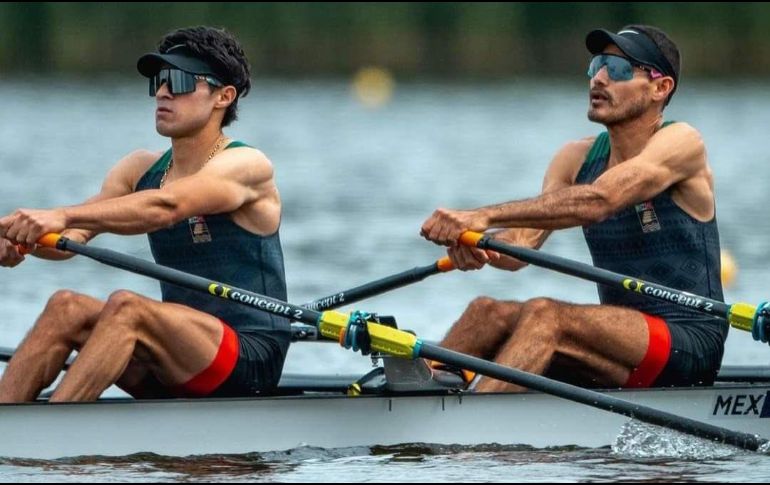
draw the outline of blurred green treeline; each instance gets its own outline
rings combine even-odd
[[[148,3],[15,3],[0,3],[0,76],[29,72],[81,74],[99,72],[131,72],[139,55],[154,48],[162,34],[179,27],[203,24],[227,28],[241,40],[250,59],[255,76],[345,76],[364,65],[384,66],[402,77],[473,78],[502,78],[516,76],[571,76],[585,67],[588,56],[583,44],[585,34],[592,28],[602,27],[616,30],[628,23],[654,24],[669,33],[682,49],[684,75],[717,77],[770,75],[770,3],[651,3],[635,2],[601,3],[266,3]]]

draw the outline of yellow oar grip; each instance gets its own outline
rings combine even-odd
[[[466,231],[461,235],[459,240],[461,244],[468,246],[475,247],[477,246],[479,241],[484,237],[484,234],[471,231]]]
[[[374,323],[368,323],[368,329],[371,339],[371,346],[372,350],[385,353],[392,356],[410,359],[414,357],[414,348],[417,341],[417,337],[407,332],[383,325]],[[322,336],[339,342],[341,334],[347,327],[350,315],[334,311],[326,311],[322,313],[318,326],[319,332]]]
[[[731,326],[746,331],[752,331],[754,317],[756,312],[756,306],[745,303],[736,303],[730,306],[730,310],[728,316],[728,320]]]

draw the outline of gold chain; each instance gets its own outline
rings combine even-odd
[[[219,150],[222,144],[226,138],[222,133],[218,139],[214,147],[206,160],[203,165],[205,166],[214,156]],[[173,154],[164,172],[160,182],[159,188],[162,188],[164,185],[169,172],[173,166],[174,162]]]

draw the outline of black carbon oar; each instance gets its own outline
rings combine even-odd
[[[756,306],[741,302],[730,305],[723,302],[617,273],[536,250],[512,245],[496,240],[485,234],[467,231],[460,237],[460,242],[465,245],[490,250],[507,255],[528,263],[611,287],[637,293],[641,295],[660,300],[727,320],[730,325],[741,330],[752,332],[760,340],[767,342],[770,335],[770,308],[765,303]]]
[[[395,289],[421,281],[430,276],[440,273],[450,271],[454,269],[451,261],[447,256],[432,264],[414,268],[346,290],[338,292],[302,305],[303,307],[319,311],[332,309],[349,304]]]

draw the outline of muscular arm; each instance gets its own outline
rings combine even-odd
[[[86,200],[83,204],[85,206],[132,193],[137,182],[142,175],[158,157],[159,154],[144,150],[138,150],[129,154],[122,159],[109,171],[104,180],[98,194]],[[82,243],[86,243],[98,234],[99,232],[82,228],[66,228],[60,231],[63,236]],[[32,255],[46,259],[57,260],[67,259],[74,256],[70,253],[44,248],[37,248]],[[4,217],[0,221],[9,222],[15,218],[22,221],[39,214],[50,213],[50,211],[41,211],[26,209],[19,209],[14,214]],[[6,230],[4,224],[1,229]]]
[[[688,125],[679,123],[661,130],[653,136],[639,155],[609,169],[592,184],[569,186],[528,200],[512,202],[480,209],[483,218],[487,221],[488,227],[532,227],[544,229],[557,229],[584,225],[599,222],[620,210],[633,204],[648,200],[677,183],[694,176],[705,168],[705,149],[699,133]]]
[[[196,173],[168,184],[161,190],[146,190],[117,197],[101,199],[90,203],[60,209],[64,227],[83,230],[93,233],[109,232],[120,234],[140,234],[150,232],[170,226],[190,216],[233,212],[246,204],[256,201],[260,195],[258,189],[267,181],[272,179],[273,172],[271,163],[257,150],[243,147],[228,150],[215,157],[203,168]],[[33,239],[39,235],[30,233],[26,239]]]
[[[551,230],[584,225],[601,221],[625,207],[649,199],[673,185],[694,176],[706,168],[704,145],[698,132],[688,125],[679,122],[658,131],[650,140],[640,154],[609,169],[592,184],[566,186],[546,192],[535,198],[485,207],[471,211],[455,211],[440,209],[424,224],[422,233],[427,238],[440,244],[451,245],[455,244],[461,233],[466,230],[481,232],[489,228],[531,228],[543,230]],[[574,161],[567,146],[566,157]]]
[[[561,190],[573,184],[583,160],[593,142],[593,137],[567,144],[554,156],[544,176],[541,193],[546,194]],[[459,246],[450,248],[449,253],[455,266],[461,269],[477,269],[488,263],[497,268],[513,271],[527,265],[519,260],[492,252]],[[525,227],[515,227],[499,231],[494,233],[494,238],[514,245],[535,248],[541,247],[552,231],[545,229]]]

